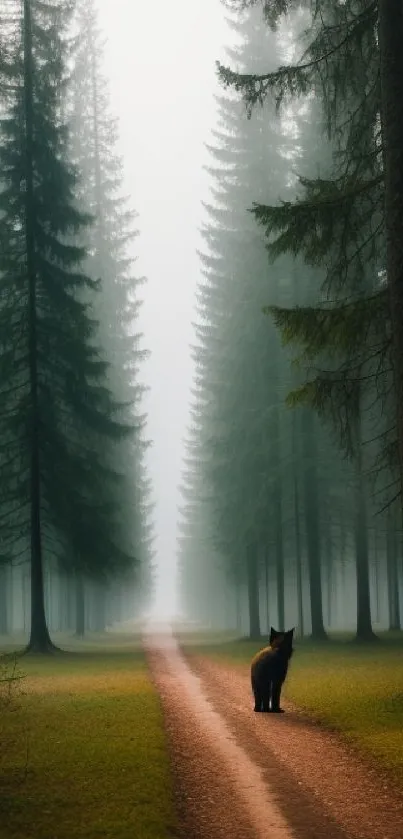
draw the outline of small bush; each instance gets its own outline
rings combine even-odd
[[[28,733],[24,717],[21,713],[21,704],[19,700],[23,694],[23,681],[25,676],[15,655],[0,655],[0,773],[2,773],[7,756],[12,751],[18,757],[16,768],[23,769],[24,777],[27,771],[28,751]],[[17,711],[20,715],[20,727],[16,729],[12,717]]]

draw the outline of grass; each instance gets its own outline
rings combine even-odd
[[[109,636],[103,639],[101,647],[93,638],[79,647],[70,639],[70,652],[47,658],[32,656],[20,658],[18,667],[26,677],[17,684],[18,693],[1,716],[0,729],[0,802],[2,839],[93,839],[168,839],[176,834],[172,787],[160,703],[148,676],[144,657],[139,644],[130,636],[123,638]]]
[[[309,641],[295,643],[295,651],[284,691],[285,697],[307,712],[314,719],[339,732],[394,775],[403,784],[403,634],[382,633],[379,644],[369,645],[349,643],[348,637],[332,639],[330,643],[315,644]],[[225,661],[247,672],[253,654],[260,648],[258,643],[233,638],[224,642],[212,632],[209,640],[204,637],[202,641],[193,633],[193,642],[187,632],[184,640],[189,654],[203,655],[219,661]]]

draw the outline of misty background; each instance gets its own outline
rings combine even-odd
[[[2,549],[0,559],[0,634],[31,631],[29,650],[55,651],[49,632],[100,632],[150,611],[164,618],[178,612],[209,627],[231,628],[257,639],[273,625],[325,639],[327,630],[357,629],[358,637],[373,640],[373,627],[399,631],[402,569],[395,367],[390,334],[402,327],[391,323],[385,238],[386,222],[377,23],[370,15],[365,26],[365,52],[334,43],[337,62],[323,79],[317,60],[301,65],[301,59],[337,36],[334,14],[342,28],[358,25],[349,6],[337,3],[323,22],[307,5],[286,16],[271,4],[214,0],[137,8],[133,3],[83,0],[73,6],[4,0],[1,34],[2,55],[1,240],[11,245],[3,253],[3,400]],[[21,252],[27,255],[20,290]],[[21,190],[21,171],[26,172],[26,191]]]
[[[208,142],[216,116],[214,94],[220,92],[214,64],[232,38],[225,21],[225,10],[219,0],[174,0],[168,4],[162,0],[140,6],[129,0],[98,0],[100,23],[106,38],[105,71],[109,79],[112,107],[120,122],[119,151],[124,158],[125,182],[131,205],[137,210],[140,233],[134,247],[139,274],[147,278],[139,327],[144,333],[144,344],[152,353],[141,369],[141,377],[150,389],[143,403],[148,414],[147,435],[154,442],[148,454],[149,470],[154,489],[157,579],[155,606],[159,614],[174,611],[177,525],[180,477],[192,379],[192,364],[189,347],[194,337],[192,325],[195,288],[200,266],[196,250],[200,245],[199,229],[203,212],[202,201],[208,198],[208,181],[203,167],[209,160],[203,143]]]

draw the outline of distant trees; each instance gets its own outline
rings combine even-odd
[[[363,408],[369,399],[378,401],[378,438],[383,441],[381,452],[389,471],[391,466],[391,425],[379,429],[386,403],[390,407],[389,340],[385,324],[387,305],[384,288],[379,281],[384,264],[383,188],[379,126],[379,60],[376,35],[377,4],[364,2],[360,4],[317,4],[311,16],[304,56],[300,63],[258,76],[242,76],[220,66],[220,73],[224,82],[242,90],[249,109],[273,92],[280,107],[291,97],[305,95],[309,89],[322,98],[324,120],[334,141],[331,172],[300,180],[300,194],[296,201],[278,206],[256,205],[254,212],[259,222],[265,226],[271,253],[275,257],[288,252],[300,253],[308,265],[323,265],[326,274],[322,292],[330,302],[295,310],[271,309],[287,341],[300,341],[304,347],[305,361],[325,361],[327,369],[301,387],[294,398],[311,405],[323,415],[330,415],[335,422],[343,445],[355,458],[360,472],[362,435],[357,432]],[[364,543],[366,531],[362,478],[358,477],[359,493],[356,497],[357,521],[357,545],[358,635],[370,637],[368,565],[368,546]],[[286,9],[264,8],[270,22],[275,27]],[[372,428],[374,424],[374,411],[372,407]]]
[[[202,504],[210,522],[205,551],[214,550],[216,556],[222,556],[224,574],[241,581],[246,586],[249,608],[249,632],[252,637],[260,637],[259,579],[263,553],[278,577],[277,592],[278,621],[284,623],[284,548],[280,425],[278,412],[281,408],[278,340],[274,330],[267,330],[265,319],[259,314],[265,298],[267,261],[264,243],[246,209],[259,183],[268,147],[272,146],[272,177],[278,182],[276,150],[278,139],[268,123],[257,116],[253,121],[247,122],[238,103],[229,98],[219,100],[220,128],[214,133],[216,146],[209,148],[214,160],[214,203],[206,208],[210,219],[203,229],[206,251],[201,255],[204,280],[198,287],[198,346],[195,351],[199,392],[201,435],[199,442],[200,467],[207,496]],[[237,60],[259,61],[270,36],[264,30],[240,22],[235,25],[243,39]],[[280,273],[275,270],[272,275],[272,294],[276,296]],[[265,502],[270,496],[276,505],[272,516]]]
[[[262,606],[260,588],[263,572],[265,580],[266,615],[270,587],[275,596],[276,619],[279,626],[285,626],[286,590],[290,574],[290,543],[287,522],[294,504],[291,417],[284,407],[287,382],[291,383],[288,360],[282,351],[276,331],[260,313],[268,295],[277,304],[288,297],[292,281],[291,265],[284,260],[269,268],[264,240],[247,211],[255,196],[269,193],[275,196],[287,181],[287,162],[281,152],[288,143],[274,119],[269,121],[266,114],[256,114],[248,121],[240,104],[231,97],[219,98],[220,129],[213,133],[217,144],[209,149],[216,163],[210,170],[215,182],[212,192],[214,203],[206,208],[211,221],[202,230],[207,250],[201,256],[204,279],[198,286],[198,323],[196,329],[198,344],[194,351],[196,365],[195,430],[192,457],[194,473],[186,476],[188,505],[184,510],[187,534],[192,517],[201,517],[205,525],[199,533],[205,569],[211,564],[211,551],[221,565],[225,580],[229,575],[238,598],[239,587],[246,586],[250,637],[260,637]],[[275,63],[276,39],[260,22],[257,13],[247,15],[233,25],[242,40],[240,48],[230,54],[241,66],[259,67],[267,54],[271,54]],[[312,542],[318,510],[314,502],[307,511],[309,552],[312,585],[320,589],[320,570],[318,548]],[[320,599],[313,602],[313,632],[319,637],[324,633]],[[188,535],[181,545],[183,570],[192,553]],[[314,475],[311,460],[308,480],[312,499]]]
[[[322,103],[322,123],[332,137],[333,153],[327,172],[318,162],[318,176],[301,176],[299,193],[295,201],[271,206],[255,203],[254,213],[259,223],[265,226],[269,250],[274,258],[289,252],[301,255],[308,266],[323,266],[322,304],[298,310],[272,310],[287,340],[297,340],[303,345],[305,361],[332,359],[331,369],[303,386],[298,395],[322,413],[330,413],[336,420],[342,443],[351,454],[354,419],[362,404],[356,397],[354,383],[369,391],[382,386],[387,362],[388,337],[382,325],[386,311],[385,289],[380,280],[384,266],[383,181],[379,127],[379,57],[376,38],[377,4],[363,0],[358,4],[335,4],[319,3],[310,15],[303,60],[267,74],[243,76],[223,67],[218,70],[224,82],[242,91],[249,109],[270,95],[275,96],[278,106],[284,107],[289,100],[313,91]],[[277,26],[290,3],[274,8],[264,5],[265,13],[272,26]],[[332,63],[327,63],[327,50],[332,50]]]
[[[71,163],[69,136],[65,122],[65,90],[69,75],[68,64],[70,57],[68,37],[73,5],[60,2],[45,5],[37,0],[23,2],[2,2],[3,22],[1,42],[0,201],[0,317],[3,325],[0,350],[1,380],[0,384],[2,556],[7,562],[30,556],[31,602],[30,651],[45,652],[52,649],[45,612],[44,580],[45,566],[57,562],[69,572],[101,579],[128,571],[136,560],[133,540],[124,540],[119,507],[124,479],[119,446],[128,446],[136,425],[125,407],[125,395],[112,392],[108,347],[101,354],[98,343],[103,340],[94,311],[94,299],[100,295],[98,279],[86,271],[89,253],[83,239],[93,218],[77,204],[79,172]]]
[[[99,329],[99,339],[109,361],[108,384],[115,397],[122,405],[120,417],[133,426],[136,433],[117,446],[111,440],[110,461],[125,478],[116,489],[116,504],[118,509],[122,544],[135,555],[141,565],[137,574],[137,585],[145,597],[150,587],[153,534],[151,520],[150,485],[145,472],[144,455],[149,443],[144,437],[145,417],[140,407],[145,388],[139,381],[139,367],[148,354],[141,346],[142,336],[135,332],[140,306],[139,289],[144,283],[144,278],[135,276],[135,261],[130,251],[138,234],[134,226],[135,215],[128,206],[127,198],[122,194],[123,176],[122,163],[116,152],[118,134],[117,123],[110,114],[108,98],[108,81],[102,76],[103,42],[97,23],[97,14],[93,0],[81,0],[77,5],[76,20],[78,32],[78,45],[74,55],[74,67],[69,92],[70,137],[72,158],[81,174],[77,192],[77,204],[94,216],[94,222],[86,231],[86,271],[93,280],[100,279],[102,292],[94,300]]]
[[[332,625],[333,587],[339,586],[339,547],[354,557],[357,586],[357,637],[369,640],[372,635],[369,521],[374,529],[385,529],[385,518],[372,519],[377,507],[390,502],[396,437],[387,294],[384,283],[385,253],[382,153],[379,130],[380,101],[376,3],[308,4],[302,13],[300,4],[243,2],[226,4],[239,11],[236,25],[244,40],[243,52],[230,52],[231,68],[219,65],[219,74],[226,87],[242,92],[250,119],[248,124],[231,92],[220,98],[221,110],[238,115],[225,135],[221,129],[213,174],[219,186],[213,189],[214,206],[208,210],[214,223],[205,238],[210,252],[203,257],[210,284],[200,285],[204,322],[199,328],[198,383],[200,469],[205,478],[210,516],[218,548],[234,569],[248,523],[258,550],[248,551],[244,571],[248,570],[250,634],[258,634],[258,624],[252,620],[263,587],[276,591],[278,623],[284,624],[284,603],[291,604],[304,624],[307,592],[313,637],[325,637],[323,610],[324,578],[327,586],[327,623]],[[304,59],[294,64],[274,59],[286,35],[276,30],[286,11],[293,12],[294,51],[298,33],[304,25]],[[301,345],[298,375],[290,369],[288,352],[281,349],[269,320],[262,332],[259,317],[264,296],[265,311],[273,316],[286,342]],[[352,462],[340,464],[335,445],[315,420],[314,413],[331,420],[341,446]],[[270,263],[257,256],[263,242],[250,226],[246,210],[251,208],[264,233]],[[367,471],[382,477],[383,502],[371,497]],[[301,406],[293,419],[282,405],[287,389],[289,406]],[[190,542],[181,547],[181,568],[186,565]],[[274,547],[275,561],[268,566],[266,546]],[[293,540],[283,525],[293,519]],[[274,99],[287,120],[275,116]],[[242,158],[239,154],[240,136],[246,144]],[[234,255],[241,251],[242,257],[234,266]],[[253,326],[248,344],[244,337]],[[395,579],[399,599],[399,573]]]

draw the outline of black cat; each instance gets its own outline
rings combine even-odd
[[[270,646],[263,649],[253,657],[251,668],[251,674],[252,688],[255,700],[254,712],[265,712],[282,713],[280,706],[280,697],[282,686],[286,677],[290,659],[293,652],[293,639],[294,629],[286,632],[278,632],[271,627],[270,638]]]

